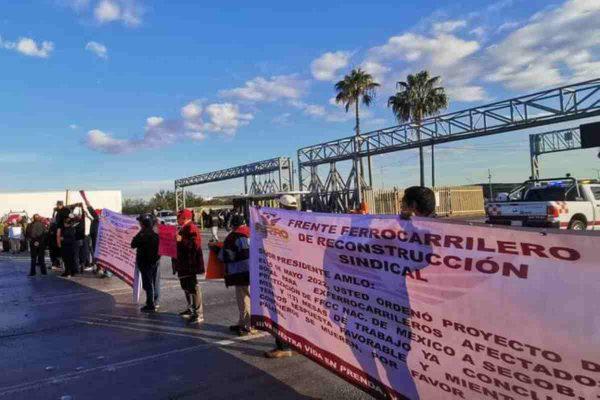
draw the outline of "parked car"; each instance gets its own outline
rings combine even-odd
[[[506,201],[496,201],[486,204],[487,223],[501,225],[553,228],[577,230],[600,230],[600,181],[591,179],[583,180],[577,180],[568,175],[564,178],[542,179],[525,181],[522,185],[507,195]]]

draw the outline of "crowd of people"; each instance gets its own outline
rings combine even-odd
[[[41,275],[46,275],[48,271],[45,259],[48,251],[52,269],[63,271],[62,277],[70,277],[88,271],[96,272],[100,277],[111,276],[110,272],[102,269],[95,264],[93,256],[97,240],[100,210],[93,208],[87,199],[85,199],[85,208],[83,203],[65,205],[63,201],[57,201],[51,218],[45,218],[36,213],[30,220],[26,216],[10,215],[0,226],[0,230],[3,234],[2,238],[4,251],[9,251],[13,254],[29,251],[31,260],[30,276],[36,276],[38,268]],[[90,221],[89,230],[86,230],[86,220]]]
[[[93,256],[97,241],[100,210],[94,209],[84,197],[86,207],[81,203],[65,206],[62,201],[58,201],[51,220],[47,220],[36,214],[30,223],[24,218],[10,220],[0,230],[10,242],[10,251],[15,252],[29,248],[31,256],[30,276],[36,275],[38,267],[42,275],[46,275],[45,253],[48,248],[53,268],[63,268],[63,277],[70,277],[95,268],[102,275],[109,273],[95,266]],[[250,278],[250,249],[252,245],[249,228],[243,215],[233,212],[228,217],[227,225],[229,232],[218,249],[218,259],[225,265],[224,280],[226,287],[234,286],[238,312],[238,322],[228,328],[240,337],[254,333],[251,323]],[[203,301],[198,276],[205,272],[201,233],[194,221],[193,211],[184,208],[177,215],[178,229],[176,237],[177,256],[171,260],[173,272],[178,278],[188,306],[178,314],[188,319],[189,324],[203,322]],[[146,304],[141,308],[141,312],[156,312],[160,305],[160,262],[157,220],[154,214],[143,214],[137,217],[141,230],[132,238],[131,247],[136,250],[136,264],[141,275],[143,288],[146,294]],[[414,215],[432,217],[435,211],[435,195],[431,189],[415,186],[405,190],[400,218],[409,218]],[[289,357],[293,354],[288,344],[275,335],[275,348],[264,353],[266,358],[278,358]],[[282,195],[279,199],[280,208],[288,210],[298,210],[299,206],[295,197],[291,195]],[[90,221],[89,234],[86,234],[86,218]],[[213,231],[211,241],[218,241],[217,233]],[[218,218],[218,214],[210,212],[209,216]]]
[[[218,251],[218,259],[225,264],[224,284],[228,287],[235,286],[235,295],[238,308],[238,322],[228,328],[238,336],[246,336],[254,333],[251,324],[250,278],[250,251],[251,245],[250,229],[241,213],[232,213],[228,224],[229,232]],[[202,295],[197,276],[205,272],[201,243],[201,234],[193,220],[192,210],[184,209],[177,214],[179,229],[176,239],[177,247],[177,259],[172,259],[173,271],[178,277],[186,299],[187,308],[178,314],[187,318],[190,323],[203,322],[203,308]],[[146,305],[140,309],[144,312],[157,312],[160,289],[160,273],[159,238],[154,226],[152,215],[141,215],[138,219],[141,230],[132,240],[131,247],[136,249],[136,262],[142,276],[143,287],[146,293]],[[414,215],[429,217],[434,216],[436,203],[434,192],[428,188],[415,186],[405,190],[402,205],[401,218],[410,218]],[[293,354],[288,344],[275,334],[275,347],[263,354],[269,359],[289,357]],[[295,197],[290,195],[282,195],[279,200],[280,207],[289,210],[298,210],[299,206]]]

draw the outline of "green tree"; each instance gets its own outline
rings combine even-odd
[[[420,170],[420,185],[425,186],[424,170],[423,149],[421,141],[421,124],[424,118],[437,114],[448,107],[448,98],[443,87],[439,86],[440,80],[439,76],[431,77],[428,71],[424,70],[414,75],[409,74],[406,81],[401,81],[397,83],[397,93],[388,99],[388,107],[391,107],[396,117],[399,122],[411,122],[416,125],[419,144]]]
[[[130,215],[137,215],[142,214],[149,211],[149,206],[147,202],[141,199],[131,199],[127,198],[123,200],[122,206],[122,210],[123,214]]]
[[[372,76],[361,69],[357,68],[352,70],[349,74],[345,75],[344,78],[335,84],[335,89],[337,93],[335,100],[337,104],[343,104],[347,113],[351,107],[354,106],[355,116],[355,133],[358,138],[360,135],[360,126],[359,105],[361,102],[368,107],[373,101],[379,83],[375,82]],[[364,178],[364,170],[361,159],[360,171],[361,177]]]

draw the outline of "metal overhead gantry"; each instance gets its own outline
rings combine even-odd
[[[579,127],[565,129],[530,135],[530,151],[531,175],[533,179],[539,179],[540,175],[539,160],[539,155],[573,150],[582,148],[580,131]]]
[[[365,186],[360,177],[358,160],[362,157],[479,137],[596,116],[600,115],[600,78],[514,98],[426,119],[419,124],[408,123],[355,136],[348,137],[298,149],[299,190],[307,189],[312,193],[308,197],[308,206],[317,211],[333,206],[332,211],[345,211],[358,207],[361,196],[358,189]],[[336,166],[337,161],[352,160],[352,167],[346,179],[341,176]],[[322,164],[330,164],[330,170],[324,183],[319,176],[317,167]]]
[[[283,191],[294,190],[293,163],[289,157],[279,157],[253,163],[192,176],[175,180],[176,207],[178,210],[186,207],[185,202],[185,189],[186,187],[238,178],[244,178],[244,194],[258,194],[275,193]],[[247,178],[251,178],[250,186]]]

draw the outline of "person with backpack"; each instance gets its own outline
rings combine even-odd
[[[188,323],[197,323],[203,321],[203,307],[201,290],[198,284],[197,275],[204,273],[204,268],[203,255],[201,247],[201,234],[197,227],[193,221],[193,214],[191,210],[187,209],[182,209],[178,214],[177,218],[180,229],[176,237],[177,247],[177,257],[173,264],[174,272],[177,273],[181,287],[185,294],[188,308],[180,313],[180,316],[189,317]]]
[[[251,333],[250,308],[250,297],[249,248],[250,229],[245,223],[243,216],[237,214],[231,217],[231,231],[225,239],[222,247],[219,253],[218,257],[225,265],[225,283],[226,287],[235,286],[235,291],[239,314],[238,324],[230,326],[230,330],[237,333],[240,336],[246,336]]]
[[[159,293],[157,277],[159,267],[160,257],[158,252],[159,248],[159,236],[154,230],[154,222],[150,215],[143,213],[138,219],[141,229],[132,240],[131,247],[136,249],[136,264],[141,274],[143,288],[146,293],[146,305],[140,309],[143,312],[154,312],[158,309]]]

